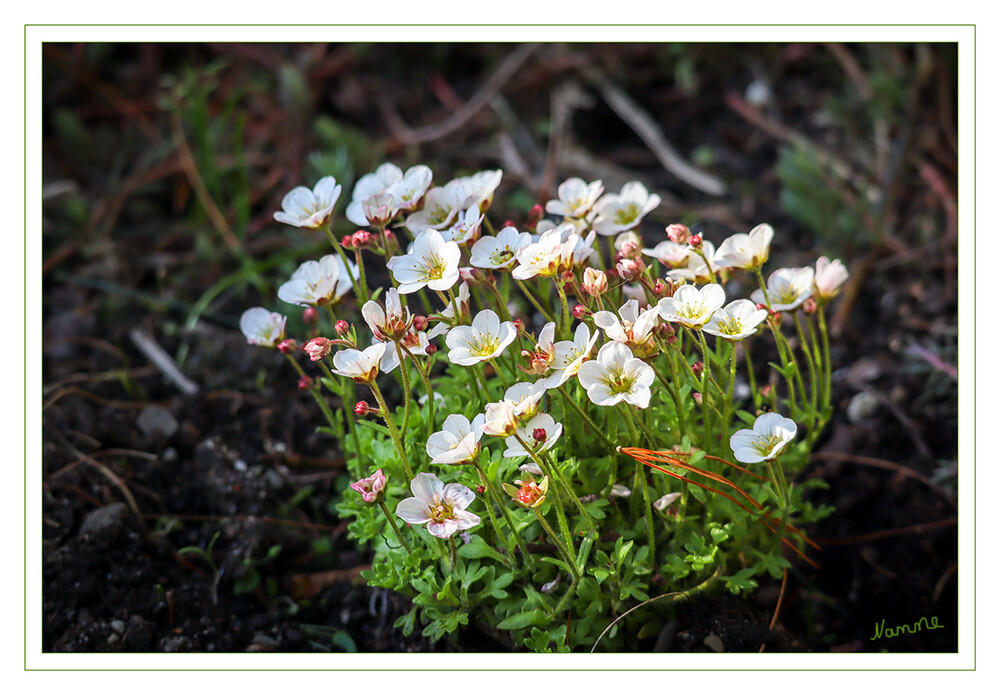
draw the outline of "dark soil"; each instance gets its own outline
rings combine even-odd
[[[538,122],[549,115],[549,92],[579,74],[579,53],[562,54],[562,63],[529,59],[517,83],[502,90],[518,123],[486,109],[451,137],[424,145],[417,160],[382,118],[364,120],[378,108],[375,92],[395,93],[394,108],[410,123],[435,123],[475,92],[511,47],[446,47],[418,59],[409,47],[382,47],[379,57],[347,47],[227,46],[49,46],[45,62],[45,183],[70,182],[74,191],[46,202],[44,289],[43,642],[44,651],[506,651],[506,639],[470,629],[436,645],[392,627],[410,608],[407,598],[366,587],[358,574],[372,559],[355,547],[332,508],[347,485],[336,441],[315,431],[319,415],[282,355],[248,346],[234,323],[243,308],[274,300],[245,283],[221,294],[190,333],[183,328],[191,307],[214,283],[240,267],[207,220],[170,147],[170,115],[157,107],[161,77],[227,59],[205,101],[210,116],[240,87],[247,116],[245,135],[254,152],[243,244],[254,259],[313,243],[268,221],[283,191],[302,181],[299,171],[315,143],[311,120],[324,113],[388,146],[387,157],[399,163],[426,161],[441,179],[452,170],[497,167],[497,133],[536,141],[535,168],[546,154]],[[603,102],[574,120],[565,144],[594,155],[612,172],[623,169],[664,193],[669,217],[648,225],[647,236],[687,211],[714,242],[766,219],[779,231],[772,263],[805,264],[824,253],[841,256],[853,269],[833,346],[836,413],[803,477],[827,482],[809,498],[837,510],[808,532],[823,546],[818,570],[796,563],[785,580],[767,580],[750,600],[718,595],[680,605],[659,635],[637,646],[648,651],[955,651],[957,647],[957,385],[949,375],[957,342],[956,248],[942,195],[956,189],[941,107],[913,109],[928,99],[954,100],[947,46],[932,53],[941,90],[918,86],[900,96],[905,123],[887,121],[906,151],[892,184],[892,214],[891,235],[819,240],[780,204],[782,188],[774,173],[779,145],[727,104],[725,94],[742,93],[753,71],[726,71],[725,65],[757,64],[777,91],[768,116],[849,157],[867,113],[847,112],[838,128],[814,125],[821,106],[853,90],[837,61],[821,47],[667,47],[630,45],[595,47],[589,56],[650,111],[687,158],[698,145],[712,152],[711,170],[731,183],[732,193],[719,201],[676,181]],[[144,357],[129,334],[141,328],[179,361],[199,392],[186,396]],[[909,48],[852,47],[864,70],[908,69],[916,58]],[[305,99],[295,112],[274,97],[281,65],[298,64],[306,77]],[[537,192],[515,173],[506,175],[498,200],[518,191],[528,205],[499,211],[521,221]],[[873,640],[877,623],[890,628],[933,616],[942,629]],[[937,234],[946,238],[919,267],[892,239],[918,245]],[[701,89],[687,93],[679,81],[684,60],[691,60]],[[72,150],[74,134],[93,138],[89,155]],[[266,273],[272,283],[310,253]],[[934,187],[920,165],[932,166],[943,182],[943,194]],[[232,225],[241,217],[228,200],[217,199]],[[354,162],[358,176],[382,160]],[[919,146],[904,134],[905,127],[925,134]],[[558,180],[583,172],[564,164]],[[236,184],[220,175],[219,196]],[[141,159],[159,147],[161,164]],[[200,167],[212,157],[195,147]],[[912,112],[935,114],[914,123]]]

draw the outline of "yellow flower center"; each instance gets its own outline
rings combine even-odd
[[[624,224],[628,224],[634,221],[638,217],[640,210],[638,206],[632,203],[624,207],[617,209],[614,215],[615,223],[620,225]]]

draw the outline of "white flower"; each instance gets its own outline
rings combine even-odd
[[[428,438],[426,445],[426,453],[432,458],[431,463],[440,464],[458,464],[467,463],[475,459],[480,450],[479,442],[483,435],[482,426],[486,418],[483,414],[477,415],[471,422],[462,414],[452,414],[446,418],[442,430],[434,433]]]
[[[484,420],[481,428],[484,434],[504,437],[512,435],[517,429],[517,418],[515,412],[515,404],[503,400],[495,403],[489,403],[485,408]]]
[[[520,471],[531,473],[533,475],[540,477],[543,475],[543,472],[539,466],[533,461],[528,461],[518,467]]]
[[[492,201],[494,193],[502,178],[502,170],[484,170],[471,176],[458,178],[449,183],[460,187],[464,191],[465,197],[459,207],[464,210],[475,205],[484,210],[488,209]]]
[[[660,313],[656,307],[648,307],[640,313],[638,300],[630,299],[620,308],[617,316],[610,311],[598,311],[592,316],[596,326],[602,329],[610,340],[626,344],[633,350],[642,353],[648,353],[655,348],[652,332]]]
[[[474,318],[471,326],[456,326],[449,331],[446,337],[446,344],[450,350],[448,356],[450,363],[468,366],[497,357],[516,337],[517,331],[513,323],[508,321],[502,323],[494,311],[487,309],[478,313]]]
[[[470,263],[473,267],[494,269],[508,268],[514,263],[517,253],[531,242],[531,235],[527,233],[519,233],[517,229],[511,226],[506,226],[495,237],[487,236],[482,237],[473,245],[470,258]]]
[[[425,194],[431,183],[433,176],[432,171],[424,165],[417,165],[407,170],[401,180],[389,186],[386,192],[393,197],[397,209],[406,211],[414,209]]]
[[[757,309],[753,301],[739,298],[713,313],[712,317],[704,326],[702,330],[707,333],[732,341],[739,341],[754,334],[758,325],[767,318],[768,312],[764,309]]]
[[[406,348],[410,354],[423,353],[430,344],[426,332],[419,332],[411,330],[400,339],[401,346]],[[384,373],[389,373],[396,369],[400,363],[399,355],[400,351],[394,343],[385,342],[386,348],[385,352],[379,363],[379,372]],[[380,341],[376,338],[372,344],[385,341]],[[403,350],[404,358],[408,356]]]
[[[644,216],[659,206],[661,199],[657,194],[650,195],[645,187],[640,182],[634,181],[625,184],[619,194],[605,194],[596,204],[595,209],[597,213],[593,226],[598,233],[604,236],[612,236],[629,229],[633,228],[639,224]]]
[[[673,492],[665,495],[653,502],[652,506],[658,511],[663,511],[666,509],[672,504],[681,498],[681,492]]]
[[[373,381],[379,373],[380,363],[387,351],[388,343],[377,342],[363,351],[352,349],[346,349],[335,353],[333,359],[334,373],[350,378],[357,382],[366,383]]]
[[[414,496],[400,501],[395,510],[397,516],[410,524],[427,524],[427,531],[438,538],[448,538],[456,532],[474,527],[481,523],[480,517],[464,510],[475,500],[475,494],[466,486],[456,483],[445,484],[433,474],[421,472],[417,474],[409,485]]]
[[[631,494],[631,490],[625,486],[620,484],[614,484],[610,492],[609,493],[609,497],[615,497],[628,498]]]
[[[795,422],[776,413],[770,412],[762,415],[756,419],[752,429],[742,429],[736,432],[731,436],[730,445],[737,460],[744,463],[757,463],[777,457],[789,442],[795,437],[797,429]]]
[[[579,368],[578,377],[581,384],[587,391],[588,396],[593,403],[603,406],[612,406],[623,400],[640,408],[648,407],[651,395],[650,386],[655,376],[651,367],[638,358],[634,358],[628,347],[622,343],[610,342],[602,346],[595,361],[587,361]]]
[[[675,322],[692,329],[699,329],[710,320],[715,311],[721,307],[725,300],[725,292],[721,286],[713,283],[704,286],[699,289],[689,285],[682,286],[676,290],[673,296],[661,299],[658,303],[660,314],[664,321]]]
[[[398,290],[401,294],[408,294],[426,287],[432,290],[443,291],[450,289],[459,279],[459,263],[461,251],[455,242],[446,242],[438,231],[429,228],[416,237],[408,254],[392,257],[386,264],[396,281],[400,283]]]
[[[762,289],[755,290],[751,295],[751,299],[756,303],[766,303],[769,299],[771,311],[791,311],[796,309],[811,296],[813,291],[814,271],[812,267],[802,268],[781,268],[772,272],[767,281],[767,295],[766,299]]]
[[[703,241],[701,250],[704,257],[708,259],[710,265],[707,265],[701,255],[693,252],[689,253],[685,264],[667,271],[667,277],[675,281],[684,280],[698,284],[712,283],[716,281],[714,273],[720,269],[715,259],[717,253],[713,244],[708,241]]]
[[[517,428],[517,437],[511,436],[505,439],[506,449],[502,454],[506,458],[529,456],[528,452],[517,438],[518,437],[530,446],[535,453],[551,448],[561,435],[563,427],[561,423],[556,423],[550,415],[542,413],[536,415],[522,425]],[[534,437],[537,431],[540,438]]]
[[[546,389],[552,389],[561,386],[578,373],[581,366],[588,360],[600,334],[596,330],[591,337],[589,327],[582,323],[576,328],[573,341],[559,341],[553,345],[554,354],[550,363],[554,373],[536,383],[543,384]]]
[[[458,212],[464,209],[465,194],[463,188],[453,181],[443,187],[436,187],[429,190],[425,197],[423,209],[412,214],[405,220],[405,225],[415,236],[428,229],[442,230],[450,226]]]
[[[630,230],[617,235],[614,240],[614,247],[616,251],[621,251],[626,244],[631,244],[638,248],[642,246],[642,241],[640,235],[633,230]]]
[[[412,322],[412,318],[407,308],[402,306],[398,291],[394,288],[390,288],[386,293],[385,310],[375,300],[369,300],[362,308],[361,314],[374,335],[380,341],[385,341],[402,336],[408,331]]]
[[[338,258],[331,254],[323,257],[318,261],[312,260],[304,262],[292,275],[290,279],[279,287],[277,294],[278,298],[285,302],[302,306],[315,306],[327,303],[335,296],[340,272],[340,266],[337,262]]]
[[[516,257],[519,265],[513,270],[512,275],[515,279],[523,280],[538,276],[551,276],[557,272],[561,260],[562,250],[561,232],[557,229],[552,229],[543,233],[538,241],[525,246],[518,251]]]
[[[564,236],[561,244],[559,270],[569,270],[586,265],[589,260],[595,253],[593,246],[597,232],[591,231],[586,237],[582,237],[574,231],[572,233],[566,234],[571,225],[564,225],[557,228]]]
[[[534,417],[538,412],[541,399],[545,395],[546,389],[539,383],[519,382],[508,388],[504,395],[504,401],[510,403],[514,406],[514,414],[519,422]]]
[[[753,270],[759,268],[768,260],[769,248],[774,232],[771,226],[767,224],[760,224],[752,229],[749,234],[736,234],[726,239],[720,246],[717,252],[715,261],[718,266],[746,270]]]
[[[846,268],[840,260],[831,261],[825,256],[817,259],[814,281],[817,297],[822,301],[828,301],[838,294],[844,282],[850,277]]]
[[[240,321],[240,327],[249,344],[269,347],[273,347],[282,341],[284,337],[286,318],[278,313],[269,311],[261,306],[246,310],[242,315]]]
[[[352,193],[352,201],[348,206],[345,214],[346,218],[355,224],[363,227],[369,225],[369,220],[364,211],[364,202],[374,197],[387,192],[389,188],[403,179],[402,171],[392,163],[384,163],[377,168],[375,172],[366,174],[358,180]]]
[[[558,188],[557,195],[559,199],[547,201],[544,209],[550,214],[559,215],[565,218],[582,218],[586,216],[602,193],[604,189],[602,181],[598,180],[588,184],[579,178],[575,177],[563,182]]]
[[[455,241],[457,244],[462,245],[476,238],[481,224],[485,216],[480,213],[479,207],[474,205],[463,213],[458,215],[454,224],[441,232],[443,238],[447,241]]]
[[[394,218],[398,211],[394,198],[389,193],[381,193],[365,199],[361,204],[362,213],[365,223],[355,223],[362,226],[369,225],[381,227],[385,226]]]
[[[335,304],[349,291],[353,288],[352,277],[355,281],[360,279],[360,272],[358,264],[350,260],[346,262],[338,255],[334,257],[338,267],[338,277],[333,297],[331,301]],[[325,256],[319,260],[322,261],[327,257]]]
[[[693,255],[689,246],[675,243],[669,239],[661,242],[652,248],[645,248],[641,249],[642,254],[656,259],[663,265],[671,269],[684,267],[688,262],[688,258]]]
[[[333,209],[340,195],[342,187],[337,184],[334,176],[327,176],[320,179],[312,190],[304,186],[297,186],[284,196],[281,204],[283,211],[274,213],[274,220],[296,227],[314,229],[321,227],[327,223],[332,215]]]

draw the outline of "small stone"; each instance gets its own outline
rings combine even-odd
[[[121,620],[113,620],[110,624],[113,631],[119,634],[123,634],[126,628],[126,623]]]
[[[851,400],[847,408],[847,418],[853,424],[858,424],[871,417],[878,408],[879,404],[878,398],[868,391],[863,391],[856,394]]]
[[[118,502],[93,510],[84,518],[79,531],[79,535],[90,534],[99,534],[119,526],[121,524],[128,509],[126,504],[122,502]]]
[[[703,641],[704,645],[714,652],[721,653],[725,651],[725,646],[721,638],[715,634],[711,634],[706,636]]]
[[[160,437],[167,439],[174,435],[178,428],[178,422],[169,410],[158,406],[147,406],[142,411],[137,420],[138,428],[148,437]]]

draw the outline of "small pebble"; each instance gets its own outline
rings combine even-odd
[[[879,402],[876,396],[867,391],[863,391],[856,394],[851,400],[847,408],[847,418],[853,424],[858,424],[869,418],[875,413],[879,406]]]
[[[721,638],[714,634],[709,634],[703,641],[704,645],[716,653],[721,653],[725,651],[725,647]]]
[[[137,420],[137,424],[140,430],[147,436],[169,438],[178,430],[178,423],[169,410],[159,406],[147,406],[142,411]]]

